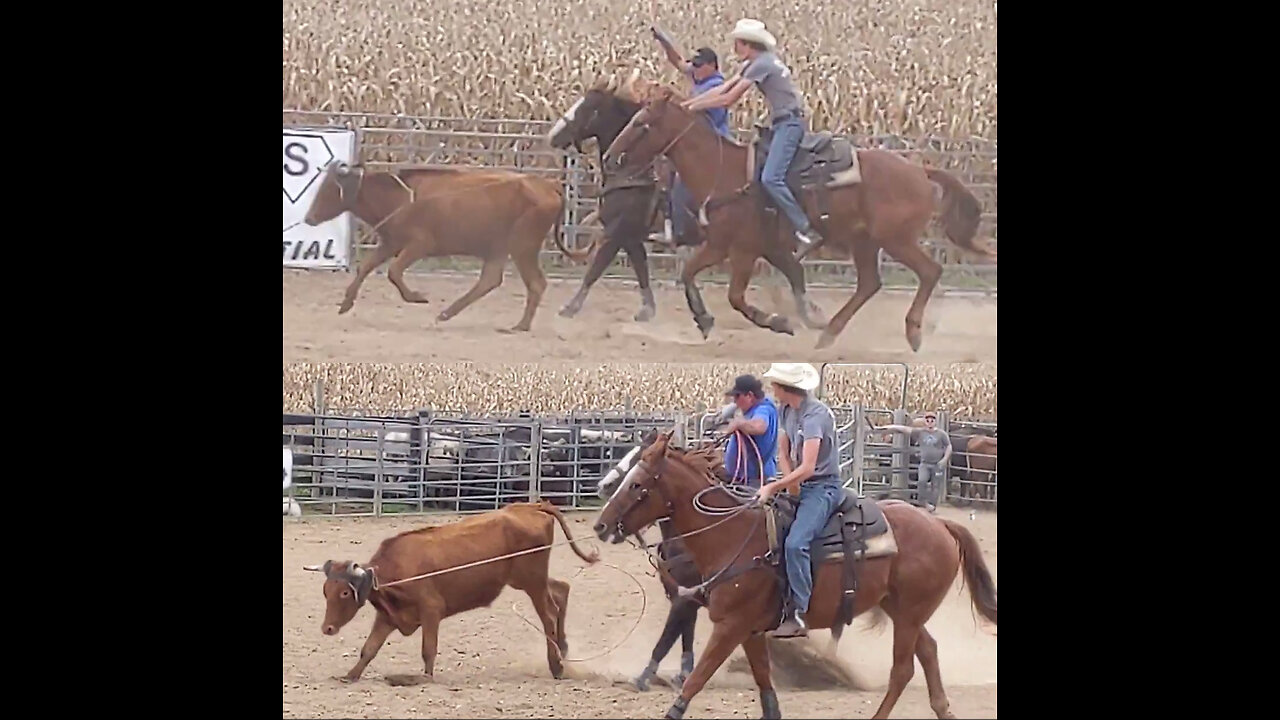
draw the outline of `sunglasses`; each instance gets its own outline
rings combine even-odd
[[[933,416],[925,416],[924,420],[929,421],[935,421],[937,417]]]

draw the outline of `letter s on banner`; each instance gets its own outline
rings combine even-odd
[[[303,221],[320,187],[325,166],[334,159],[350,163],[355,160],[355,131],[338,128],[303,128],[285,126],[283,130],[283,259],[284,267],[339,269],[349,269],[352,219],[348,212],[316,227],[307,226]]]

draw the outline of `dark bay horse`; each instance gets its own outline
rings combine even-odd
[[[749,177],[748,158],[753,148],[720,136],[679,105],[686,98],[672,88],[633,79],[614,91],[618,96],[643,106],[604,154],[604,163],[616,171],[648,165],[657,155],[668,155],[703,208],[708,240],[685,266],[682,277],[689,305],[705,337],[715,320],[707,311],[694,281],[699,272],[729,257],[732,273],[729,297],[732,306],[758,326],[780,331],[773,318],[745,301],[749,270],[757,257],[792,253],[796,241],[781,233],[790,226],[781,218],[776,222],[767,219],[760,186]],[[922,342],[923,311],[942,274],[942,267],[917,244],[935,211],[935,184],[942,189],[942,222],[948,238],[960,248],[993,259],[996,253],[974,241],[982,210],[977,198],[955,177],[939,169],[917,166],[890,152],[877,149],[855,149],[861,173],[859,183],[828,186],[824,192],[830,218],[821,221],[813,193],[805,192],[799,199],[829,244],[847,250],[857,270],[857,288],[852,298],[832,317],[815,347],[828,348],[858,310],[882,287],[876,254],[880,248],[912,270],[921,280],[905,319],[907,342],[917,352]]]
[[[702,577],[725,578],[707,588],[709,614],[714,626],[708,645],[665,717],[681,719],[689,703],[736,647],[742,645],[758,687],[764,718],[782,718],[777,696],[772,686],[766,633],[779,625],[782,611],[782,589],[777,569],[758,560],[771,551],[765,514],[772,510],[738,500],[716,483],[714,454],[702,449],[683,451],[670,441],[679,428],[663,433],[641,452],[598,516],[594,529],[600,539],[617,543],[662,518],[670,518],[671,529],[684,541]],[[939,718],[954,718],[941,680],[936,642],[924,625],[944,600],[961,569],[974,609],[993,625],[997,622],[996,586],[974,537],[964,526],[927,513],[904,502],[891,500],[875,503],[891,530],[894,543],[890,553],[855,561],[858,581],[848,608],[843,607],[842,562],[824,562],[815,569],[812,600],[805,620],[810,629],[834,628],[869,610],[881,611],[893,621],[893,665],[886,694],[873,718],[887,718],[914,672],[914,660],[918,658],[924,670],[932,708]]]
[[[641,104],[619,93],[620,81],[616,75],[599,78],[575,104],[559,118],[548,135],[549,144],[561,150],[573,145],[581,151],[581,143],[596,138],[604,179],[599,210],[600,221],[604,228],[605,243],[589,250],[594,256],[578,292],[560,311],[561,316],[572,317],[580,311],[591,288],[621,249],[627,253],[635,270],[643,304],[635,319],[643,322],[653,317],[655,308],[644,244],[661,198],[653,171],[653,163],[627,172],[611,171],[604,163],[605,152],[640,109]],[[789,253],[780,252],[763,256],[782,273],[791,287],[802,321],[811,329],[824,327],[821,310],[807,298],[803,268]],[[696,223],[690,223],[689,237],[676,238],[677,245],[691,246],[703,244],[705,237]],[[752,261],[747,270],[747,280],[758,270]],[[783,317],[777,324],[791,332]],[[638,72],[632,75],[629,82],[634,82]]]
[[[627,252],[635,273],[643,304],[633,319],[646,322],[654,316],[656,306],[651,286],[645,243],[660,199],[653,174],[605,173],[599,201],[599,217],[604,229],[605,240],[602,246],[591,248],[592,260],[577,293],[559,312],[562,317],[573,317],[580,311],[591,289],[620,250]],[[558,119],[547,137],[553,147],[563,150],[573,145],[581,152],[581,143],[595,137],[601,156],[638,110],[639,105],[613,95],[619,80],[614,77],[600,79]]]

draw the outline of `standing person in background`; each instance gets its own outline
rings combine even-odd
[[[732,434],[724,455],[724,464],[731,483],[747,485],[758,489],[777,475],[778,413],[773,401],[765,395],[761,381],[751,374],[736,377],[734,384],[726,393],[732,400],[741,415],[729,421],[726,432]],[[736,430],[746,435],[755,448],[739,447]],[[759,464],[763,461],[763,473]]]
[[[929,410],[922,416],[926,427],[920,428],[890,424],[874,429],[900,433],[909,435],[911,442],[918,445],[920,449],[920,462],[918,474],[917,491],[918,501],[932,513],[935,513],[945,473],[945,468],[952,454],[952,447],[947,433],[936,427],[937,414]]]
[[[700,47],[687,62],[675,48],[672,40],[663,30],[651,25],[651,32],[662,48],[669,63],[692,82],[691,96],[695,97],[722,85],[725,80],[719,69],[718,57],[710,47]],[[678,174],[673,172],[668,216],[671,220],[675,237],[682,241],[677,244],[686,245],[696,244],[686,235],[690,229],[690,224],[696,220],[696,210],[693,206],[693,200],[687,188],[680,180]],[[705,111],[705,116],[716,132],[724,137],[733,139],[728,125],[729,113],[726,108],[712,108]]]

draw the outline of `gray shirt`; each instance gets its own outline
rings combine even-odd
[[[804,440],[815,438],[821,439],[814,475],[804,482],[839,482],[838,455],[834,415],[826,405],[808,395],[796,410],[787,405],[780,404],[782,429],[788,437],[792,469],[801,466]]]
[[[950,445],[948,434],[940,429],[929,430],[921,428],[912,429],[911,440],[919,446],[921,455],[921,462],[935,464],[941,461],[945,451]]]
[[[796,88],[791,76],[791,72],[773,52],[765,52],[760,54],[745,67],[742,73],[744,79],[754,82],[759,87],[770,107],[771,122],[775,122],[781,116],[791,113],[801,113],[803,108],[800,95]]]

